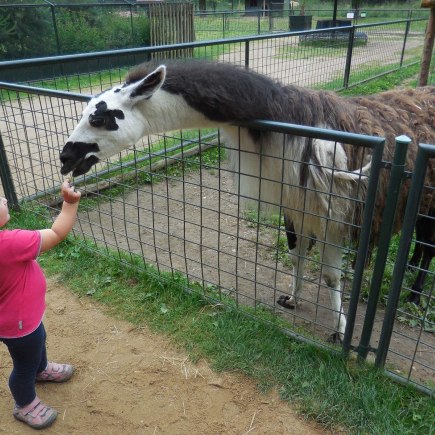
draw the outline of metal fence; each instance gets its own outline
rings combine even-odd
[[[134,65],[150,58],[153,54],[177,52],[181,56],[206,58],[239,64],[269,76],[285,84],[296,84],[304,86],[337,90],[352,86],[410,65],[420,64],[422,58],[425,35],[423,25],[426,20],[401,20],[398,21],[348,27],[344,29],[323,29],[308,31],[279,33],[257,36],[231,38],[201,42],[98,52],[91,54],[83,54],[57,57],[56,63],[45,57],[29,62],[25,60],[4,61],[0,63],[0,80],[18,82],[34,82],[39,79],[53,80],[57,77],[78,75]],[[75,90],[75,82],[70,80],[67,84],[62,85],[63,89]],[[433,64],[429,76],[429,82],[434,82],[435,78]],[[360,45],[356,36],[363,34],[366,42]],[[336,30],[340,32],[339,37],[334,33]]]
[[[42,0],[35,3],[0,4],[0,36],[0,60],[48,56],[114,49],[121,49],[152,45],[149,8],[148,4],[120,1],[90,4],[86,3],[50,2]],[[305,9],[305,17],[309,17],[309,28],[293,28],[291,24],[292,17],[299,17],[300,10],[285,9],[273,10],[254,9],[242,10],[231,10],[222,11],[197,11],[192,15],[194,29],[191,33],[198,41],[260,35],[282,32],[315,29],[318,21],[333,16],[333,10],[322,8]],[[417,24],[419,33],[423,31],[428,18],[428,9],[380,9],[370,8],[361,18],[361,13],[348,21],[355,26],[397,20],[409,20]],[[181,35],[177,37],[173,35],[163,43],[186,41]],[[339,9],[336,17],[344,19],[349,11],[345,9]]]
[[[315,248],[309,258],[302,307],[293,311],[284,310],[276,302],[280,295],[287,295],[293,273],[287,253],[286,234],[280,211],[272,219],[261,220],[255,208],[242,214],[241,197],[234,189],[233,180],[234,172],[224,159],[226,146],[217,131],[182,131],[155,137],[148,137],[129,150],[101,164],[91,173],[74,181],[90,201],[82,200],[75,235],[91,241],[94,247],[104,247],[108,254],[116,254],[121,262],[139,264],[151,273],[184,274],[191,289],[220,302],[244,310],[249,306],[251,316],[264,309],[271,311],[283,320],[287,333],[297,338],[332,348],[324,340],[334,329],[328,291],[318,278],[323,265]],[[2,187],[12,202],[33,199],[55,212],[60,175],[59,151],[77,122],[89,96],[123,81],[124,69],[119,69],[67,76],[54,75],[51,81],[45,80],[29,86],[1,82],[0,145]],[[360,228],[361,238],[357,248],[347,238],[342,245],[346,253],[342,266],[343,282],[342,296],[348,323],[344,345],[345,349],[376,356],[378,365],[385,366],[391,376],[416,385],[423,391],[431,393],[435,376],[434,357],[435,347],[433,310],[411,314],[405,307],[396,310],[403,274],[409,275],[406,266],[422,180],[415,175],[407,219],[398,253],[386,316],[383,307],[375,305],[368,343],[364,341],[367,305],[360,298],[361,287],[365,286],[364,269],[367,241],[367,224],[370,220],[370,202],[365,204],[366,220]],[[381,168],[382,139],[295,126],[260,123],[257,128],[275,129],[294,135],[319,138],[372,148],[374,154],[368,190],[373,194],[376,190],[376,174]],[[245,64],[246,59],[256,59],[258,71],[272,63],[273,56],[267,56],[276,40],[283,45],[289,36],[254,41],[247,39],[232,43],[233,53],[221,49],[222,60]],[[74,57],[37,60],[17,63],[27,68],[43,65],[57,71],[61,63],[74,61]],[[423,175],[428,159],[434,157],[434,146],[422,146],[415,173]],[[425,294],[426,307],[433,307],[434,273],[430,269]],[[136,63],[148,57],[145,49],[127,52]],[[111,53],[81,56],[82,63],[100,58],[107,63]],[[202,45],[201,52],[214,55],[220,42]],[[359,201],[357,196],[344,199],[352,203]],[[53,90],[61,87],[70,89],[64,92]],[[268,50],[258,50],[261,42]],[[10,66],[0,64],[0,71]]]
[[[270,10],[254,9],[234,11],[217,11],[196,12],[195,17],[195,29],[197,40],[203,40],[216,39],[239,36],[259,35],[278,32],[305,30],[315,29],[319,20],[332,19],[333,11],[329,9],[315,8],[306,9],[304,13],[306,18],[304,22],[310,24],[305,28],[292,28],[292,16],[299,17],[300,10],[285,9],[279,10]],[[407,20],[428,19],[428,12],[424,10],[383,10],[372,9],[361,18],[361,13],[352,19],[348,19],[350,24],[355,25],[373,24],[374,22],[383,22],[395,20]],[[348,10],[338,8],[337,17],[346,20]]]

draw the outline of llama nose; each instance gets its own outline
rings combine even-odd
[[[72,162],[65,162],[62,166],[60,170],[60,171],[62,175],[66,175],[66,174],[70,173],[74,166]]]
[[[59,157],[62,164],[61,170],[61,174],[64,175],[70,172],[78,162],[78,160],[75,156],[71,146],[73,144],[71,143],[67,143],[61,152]]]
[[[96,143],[74,142],[69,141],[65,145],[62,150],[59,157],[62,164],[61,170],[61,174],[65,175],[74,170],[74,173],[79,174],[85,174],[93,165],[99,161],[97,157],[91,154],[99,152],[99,148]],[[89,158],[85,157],[89,155]]]

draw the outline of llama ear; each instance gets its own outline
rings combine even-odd
[[[166,74],[166,67],[163,65],[161,65],[143,79],[129,86],[129,98],[135,103],[140,100],[145,99],[151,98],[154,93],[161,87],[165,80]]]

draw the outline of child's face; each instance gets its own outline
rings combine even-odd
[[[0,197],[0,227],[2,227],[7,224],[10,219],[9,211],[6,198]]]

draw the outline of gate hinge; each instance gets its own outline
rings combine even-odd
[[[380,163],[381,168],[387,169],[391,169],[392,165],[392,162],[388,161],[386,161],[382,160]]]
[[[391,170],[392,166],[392,162],[382,160],[380,163],[381,168],[389,170]],[[410,171],[405,170],[403,173],[403,178],[408,179],[412,178],[412,172]]]

